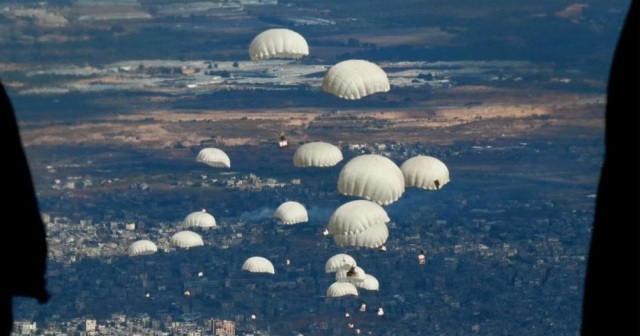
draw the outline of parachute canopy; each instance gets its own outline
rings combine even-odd
[[[309,221],[308,220],[308,214],[306,209],[301,203],[293,201],[288,201],[281,204],[275,211],[274,216],[280,219],[282,224],[291,225]]]
[[[250,45],[249,50],[249,55],[252,61],[271,59],[299,59],[309,54],[309,47],[304,37],[295,31],[283,28],[275,28],[266,30],[255,36]]]
[[[387,225],[383,223],[379,223],[361,232],[354,234],[339,234],[333,235],[334,242],[339,246],[343,247],[348,246],[353,246],[369,248],[378,248],[383,245],[388,240],[389,233]]]
[[[353,59],[343,61],[336,64],[328,70],[323,79],[322,86],[323,91],[330,93],[340,98],[351,100],[356,100],[375,93],[382,92],[386,92],[390,90],[390,85],[387,75],[384,70],[374,63],[364,60]]]
[[[348,295],[354,296],[358,296],[358,291],[357,287],[353,284],[348,282],[335,282],[330,285],[326,291],[326,297],[335,297],[350,296]]]
[[[405,191],[405,178],[400,168],[390,159],[384,156],[376,154],[364,154],[352,158],[342,169],[339,175],[338,182],[338,189],[339,193],[349,196],[363,197],[376,203],[384,205],[390,204],[398,200]]]
[[[226,153],[220,149],[211,147],[209,148],[205,148],[200,151],[196,158],[196,162],[204,163],[212,167],[221,168],[230,168],[230,159]]]
[[[328,230],[330,235],[339,235],[346,234],[353,235],[364,231],[378,224],[384,224],[391,221],[383,207],[369,200],[355,200],[343,204],[335,210],[329,219]]]
[[[187,249],[193,247],[199,246],[203,246],[204,243],[200,235],[192,231],[185,230],[176,233],[170,238],[170,242],[172,246],[176,247],[185,248]]]
[[[405,179],[405,187],[415,187],[430,190],[438,190],[450,181],[448,167],[440,160],[431,156],[421,155],[417,155],[406,160],[400,167]]]
[[[357,281],[352,283],[358,288],[361,288],[367,290],[375,291],[379,290],[379,281],[373,276],[369,274],[366,274],[363,281]]]
[[[343,160],[343,156],[341,150],[336,146],[332,144],[324,142],[310,142],[302,145],[297,148],[294,154],[293,161],[295,167],[328,167],[333,166]]]
[[[264,273],[275,274],[275,270],[272,262],[267,259],[263,257],[258,256],[254,256],[249,258],[244,262],[242,266],[242,270],[248,271],[254,273]]]
[[[128,248],[128,252],[130,256],[147,255],[153,254],[157,252],[157,247],[155,243],[149,240],[144,239],[133,242]]]
[[[336,272],[343,269],[348,270],[352,267],[358,266],[354,258],[347,254],[339,253],[329,258],[325,264],[325,273],[331,273]]]
[[[201,227],[205,228],[212,227],[216,226],[215,218],[211,214],[207,213],[205,209],[200,210],[202,211],[193,212],[186,216],[182,224],[186,227]]]

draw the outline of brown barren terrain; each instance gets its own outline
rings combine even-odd
[[[73,125],[51,125],[47,123],[29,123],[23,132],[23,140],[26,146],[43,145],[123,145],[151,149],[210,144],[229,146],[253,145],[276,140],[280,133],[285,132],[293,143],[323,139],[342,143],[383,141],[416,142],[435,141],[449,143],[455,140],[501,137],[524,137],[540,134],[555,136],[574,136],[598,134],[603,131],[604,97],[554,93],[537,95],[533,97],[516,93],[492,94],[490,88],[469,87],[450,90],[436,98],[418,104],[411,108],[347,110],[333,111],[317,109],[240,110],[182,111],[156,110],[108,117]],[[475,101],[472,105],[459,102]],[[480,96],[486,96],[484,100],[478,101]]]

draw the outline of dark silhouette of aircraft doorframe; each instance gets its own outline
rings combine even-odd
[[[640,45],[638,15],[638,0],[632,0],[615,49],[609,73],[605,114],[605,153],[598,186],[595,212],[586,272],[582,309],[581,336],[606,335],[640,335],[640,311],[637,306],[640,301],[638,273],[640,269],[639,229],[640,221],[639,211],[640,203],[640,169],[638,162],[640,155],[640,108],[639,104],[640,90],[639,82],[640,74],[638,65],[640,61],[638,50]]]
[[[39,303],[43,304],[49,301],[49,294],[46,289],[46,268],[48,249],[46,238],[45,226],[42,219],[28,161],[20,135],[19,129],[13,107],[4,87],[0,81],[0,112],[2,116],[2,132],[5,143],[3,147],[8,164],[4,165],[4,172],[8,177],[4,183],[5,196],[2,201],[7,217],[4,222],[3,229],[3,236],[9,239],[2,244],[1,252],[3,281],[0,287],[1,313],[2,317],[1,326],[3,335],[10,335],[13,329],[13,298],[18,296],[37,299]]]

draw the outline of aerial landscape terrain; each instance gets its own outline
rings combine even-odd
[[[543,1],[523,3],[505,0],[485,1],[401,0],[397,1],[273,0],[175,1],[162,0],[56,0],[52,1],[4,1],[0,13],[0,75],[15,108],[47,231],[49,250],[47,285],[53,299],[43,306],[24,298],[15,300],[15,335],[579,335],[584,276],[599,174],[603,158],[604,113],[609,66],[629,0]],[[450,181],[432,191],[407,186],[395,201],[380,205],[389,216],[384,247],[341,246],[323,233],[339,206],[359,198],[338,191],[338,177],[349,160],[368,154],[384,156],[399,166],[416,155],[436,157],[447,165]],[[345,100],[325,90],[322,79],[335,64],[350,59],[371,61],[385,71],[391,89]],[[250,59],[249,46],[256,35],[270,28],[288,28],[305,37],[309,54],[298,58]],[[328,259],[337,254],[347,254],[380,284],[374,291],[359,287],[357,295],[329,296],[328,289],[338,277],[325,269]],[[339,147],[343,160],[330,167],[301,167],[293,164],[296,150],[309,142],[326,142]],[[273,215],[280,203],[297,200],[308,210],[308,222],[285,226]],[[221,148],[230,158],[230,166],[213,166],[195,161],[202,148]],[[273,262],[275,273],[246,272],[242,264],[251,256],[262,256]],[[187,228],[202,237],[202,246],[180,248],[170,237]],[[187,227],[185,217],[202,209],[216,217],[214,227]],[[154,241],[158,252],[132,256],[128,247],[140,239]],[[424,265],[417,261],[420,250],[427,257]]]

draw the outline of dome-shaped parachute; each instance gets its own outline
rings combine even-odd
[[[349,269],[342,269],[337,271],[335,275],[335,280],[338,282],[352,282],[352,283],[364,281],[365,280],[366,272],[360,267],[355,266],[357,267],[354,267],[355,275],[353,276],[348,276]]]
[[[343,253],[339,253],[329,258],[325,264],[325,273],[331,273],[336,272],[340,270],[348,270],[352,267],[357,266],[356,260],[351,256]]]
[[[157,252],[157,247],[155,243],[149,240],[143,239],[134,242],[128,246],[128,254],[131,256],[148,255],[153,254]]]
[[[407,159],[400,167],[405,179],[405,187],[415,187],[430,190],[438,190],[450,181],[449,171],[446,165],[440,160],[434,157],[423,155],[419,155]]]
[[[220,149],[211,147],[209,148],[205,148],[200,151],[196,158],[196,162],[204,163],[212,167],[221,168],[230,168],[230,159],[226,153]]]
[[[338,189],[339,193],[349,196],[362,197],[379,204],[386,205],[390,204],[396,201],[401,197],[405,190],[405,181],[403,173],[397,165],[390,159],[384,156],[376,154],[364,154],[352,158],[342,169],[339,175],[338,182]]]
[[[214,216],[209,213],[207,213],[205,209],[200,210],[202,211],[193,212],[186,216],[182,224],[186,227],[204,227],[202,228],[215,227],[216,223]]]
[[[304,37],[298,33],[289,29],[281,28],[275,28],[266,30],[255,36],[250,45],[249,50],[249,56],[252,61],[271,59],[299,59],[309,54],[309,47]]]
[[[379,290],[379,281],[373,276],[369,274],[366,274],[363,281],[352,282],[357,288],[361,288],[366,290],[375,291]]]
[[[329,219],[328,230],[330,235],[350,234],[354,234],[362,232],[378,224],[384,224],[391,221],[383,207],[369,200],[355,200],[343,204],[335,210]]]
[[[189,248],[199,246],[203,246],[204,244],[202,237],[198,234],[192,231],[185,230],[176,233],[170,238],[170,242],[172,246],[176,247],[185,248]]]
[[[349,282],[334,282],[327,288],[326,293],[326,297],[332,297],[353,296],[358,296],[358,291],[357,287],[353,284]]]
[[[354,234],[339,234],[333,235],[334,242],[339,246],[343,247],[348,246],[354,246],[368,248],[378,248],[384,244],[388,240],[389,233],[387,225],[383,223],[380,223],[369,228],[364,231]]]
[[[340,98],[354,100],[379,92],[386,92],[390,90],[390,85],[387,75],[384,70],[374,63],[364,60],[353,59],[340,62],[331,67],[325,75],[322,84],[322,89],[326,92],[330,93]]]
[[[254,256],[249,258],[244,262],[242,266],[242,270],[248,271],[254,273],[264,273],[275,274],[275,269],[271,261],[263,257],[258,256]]]
[[[281,204],[275,211],[274,216],[280,219],[281,223],[287,225],[291,225],[309,221],[308,220],[308,214],[306,209],[301,203],[293,201],[288,201]]]
[[[334,166],[338,163],[343,160],[343,156],[341,150],[335,145],[325,142],[310,142],[302,145],[297,148],[294,154],[293,161],[295,167],[329,167]]]

